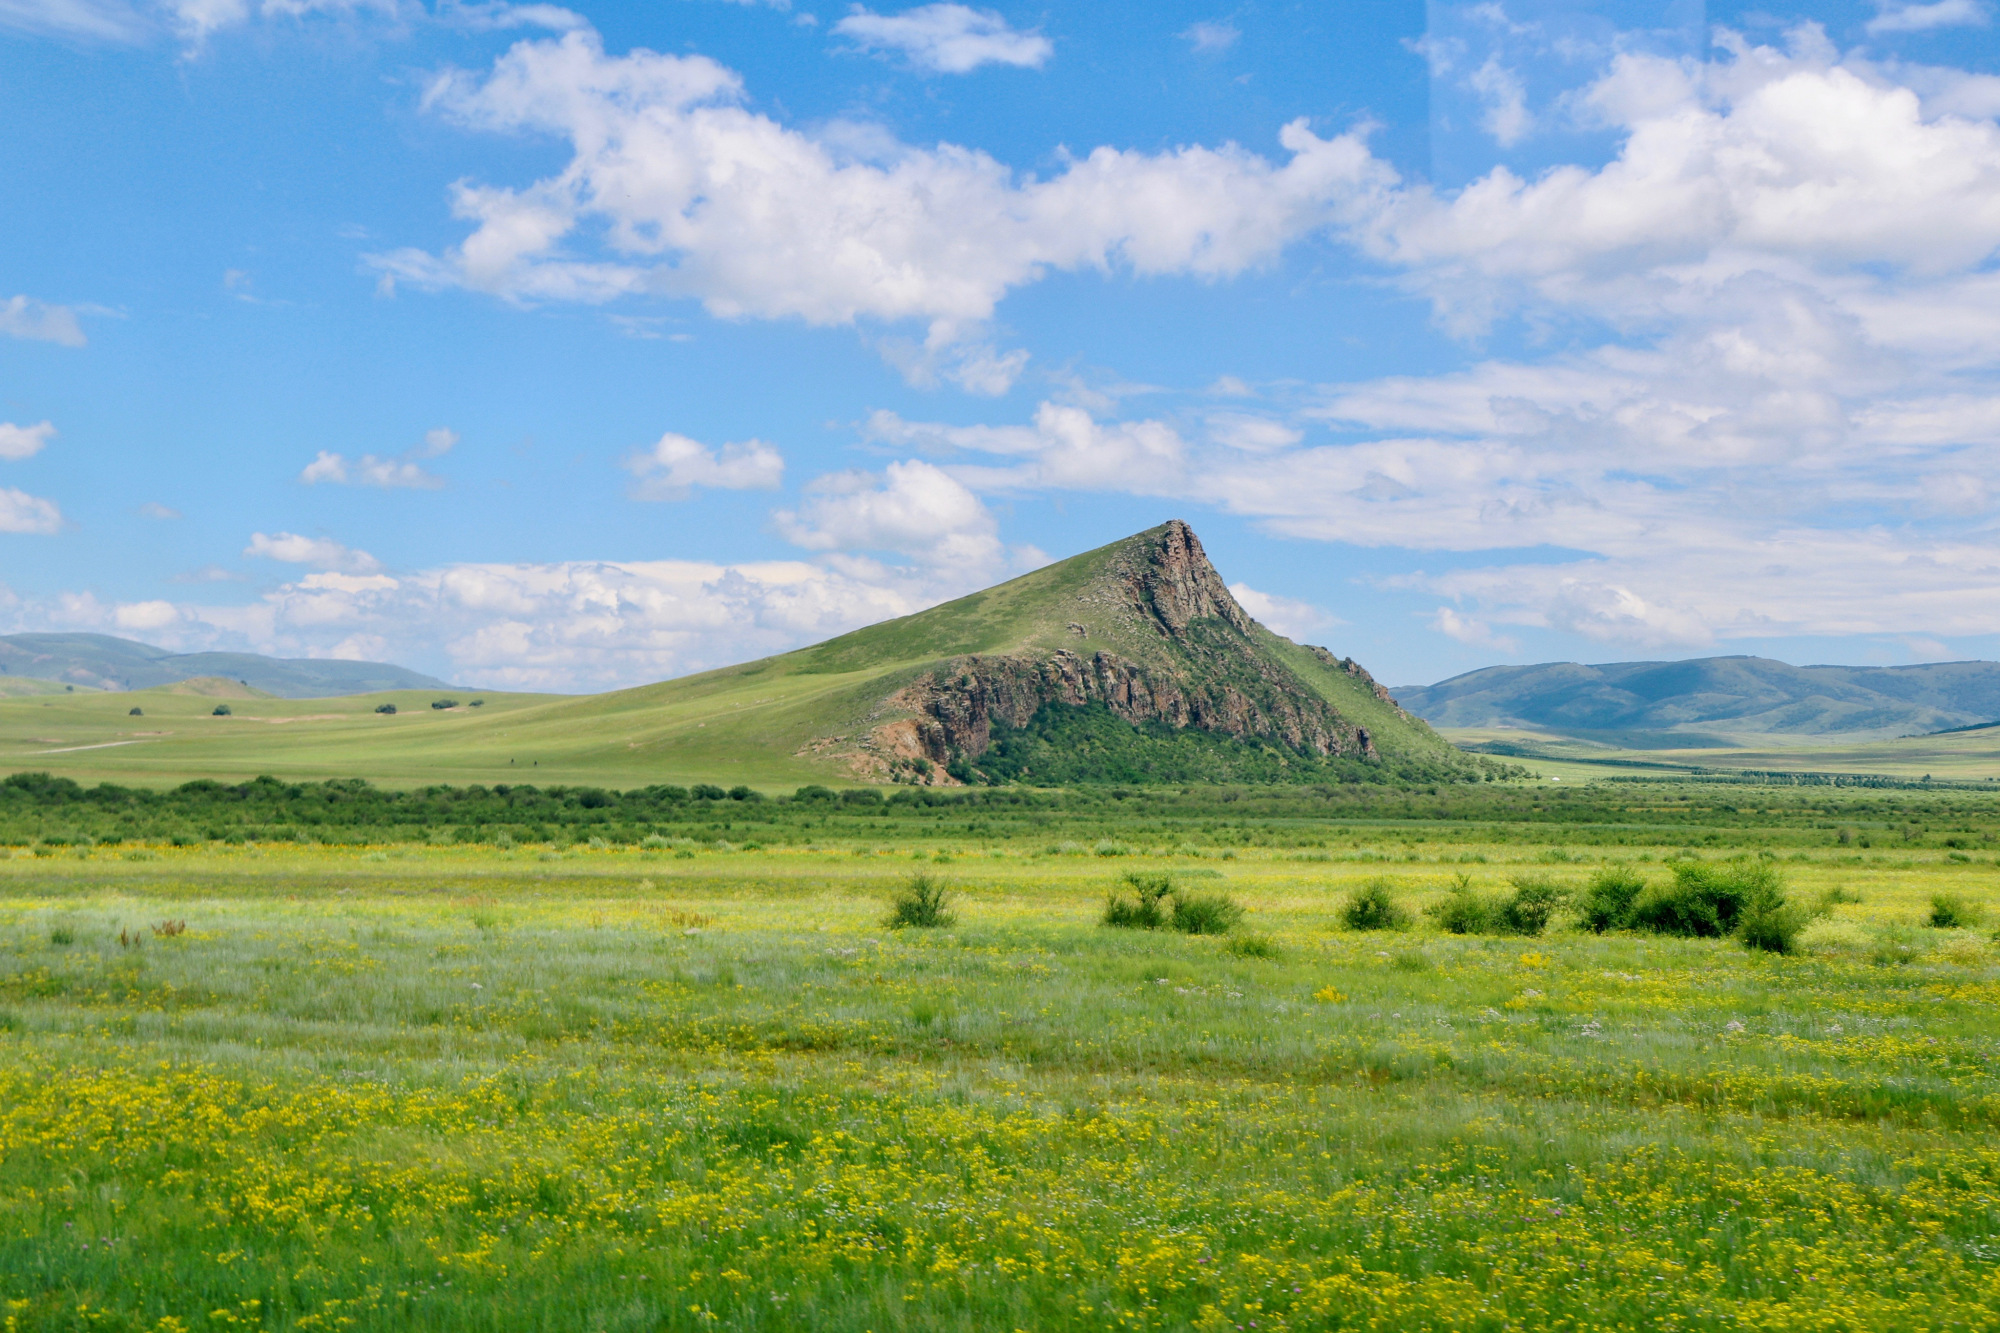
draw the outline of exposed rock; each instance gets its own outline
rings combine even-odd
[[[1263,738],[1318,756],[1378,757],[1372,737],[1261,648],[1254,637],[1255,623],[1230,594],[1188,525],[1176,520],[1117,555],[1109,572],[1082,595],[1124,625],[1133,622],[1162,643],[1157,662],[1143,664],[1105,649],[1088,654],[1057,647],[1040,656],[981,654],[956,657],[906,683],[876,707],[853,763],[860,775],[929,782],[953,782],[943,768],[957,757],[975,759],[989,747],[994,721],[1024,727],[1046,703],[1102,704],[1124,721],[1196,728],[1242,738]],[[1314,648],[1325,663],[1357,676],[1386,702],[1394,701],[1356,665]],[[1070,621],[1068,631],[1082,637],[1084,624]],[[918,760],[928,761],[928,769],[912,774]]]

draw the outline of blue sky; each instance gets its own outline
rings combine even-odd
[[[587,689],[637,683],[771,652],[915,609],[1180,515],[1258,616],[1410,684],[1496,662],[1758,652],[1793,660],[1885,663],[2000,655],[1995,449],[2000,443],[2000,50],[1984,0],[1751,8],[1693,4],[868,6],[682,0],[570,6],[363,0],[0,0],[0,629],[95,629],[170,646],[385,658],[488,687]]]

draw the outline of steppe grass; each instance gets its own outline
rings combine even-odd
[[[1613,848],[1571,847],[1563,864],[1482,843],[1476,873],[1450,845],[1425,864],[1335,865],[1247,849],[1231,861],[1043,856],[1015,846],[959,846],[927,883],[952,895],[953,925],[891,932],[882,905],[909,882],[911,848],[886,845],[744,851],[589,848],[153,849],[143,861],[91,848],[0,861],[0,1326],[8,1330],[403,1329],[1965,1329],[2000,1323],[2000,1082],[1994,1075],[2000,968],[1984,931],[1929,926],[1935,893],[1976,911],[2000,895],[1994,863],[1795,856],[1781,867],[1794,900],[1828,903],[1781,956],[1718,938],[1595,933],[1572,906],[1532,938],[1449,934],[1423,911],[1460,887],[1487,900],[1542,882],[1580,903],[1619,867],[1646,891],[1688,880]],[[1120,875],[1187,875],[1248,911],[1227,935],[1105,929],[1103,904]],[[1347,927],[1359,899],[1408,914],[1396,933]]]

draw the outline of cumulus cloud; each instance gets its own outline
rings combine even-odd
[[[1977,0],[1936,0],[1932,3],[1901,3],[1896,0],[1878,0],[1880,13],[1865,26],[1869,34],[1877,34],[1929,31],[1940,28],[1966,26],[1985,26],[1989,21],[1988,10]]]
[[[696,487],[737,490],[774,489],[782,482],[784,458],[773,446],[756,439],[724,445],[715,451],[686,436],[668,432],[648,449],[632,454],[624,465],[637,479],[633,494],[638,500],[685,500]]]
[[[1017,461],[956,467],[954,474],[981,489],[1053,488],[1173,493],[1180,480],[1186,444],[1171,426],[1156,420],[1102,423],[1082,408],[1044,401],[1028,426],[957,426],[909,421],[888,410],[875,411],[864,425],[864,435],[871,440],[943,455],[979,454]]]
[[[80,347],[85,345],[86,340],[74,310],[66,306],[43,303],[21,294],[0,302],[0,334],[22,339],[54,342],[63,346]],[[0,0],[0,19],[5,16],[7,0]]]
[[[59,509],[53,501],[33,496],[14,488],[0,488],[0,533],[50,535],[62,530],[63,520]]]
[[[1519,645],[1509,637],[1496,634],[1489,625],[1478,619],[1462,615],[1450,607],[1442,606],[1437,608],[1431,619],[1431,628],[1461,643],[1472,646],[1489,648],[1508,653],[1516,651]]]
[[[1281,131],[1282,163],[1235,146],[1185,147],[1157,154],[1100,147],[1044,178],[1023,177],[983,152],[948,144],[918,149],[889,141],[857,157],[839,137],[817,138],[745,109],[740,77],[709,58],[638,51],[609,56],[592,30],[512,46],[484,75],[449,70],[429,85],[424,105],[470,129],[566,137],[572,158],[558,174],[520,187],[460,182],[451,205],[472,232],[441,255],[406,248],[371,258],[381,273],[415,286],[463,286],[512,300],[601,302],[640,296],[695,299],[720,318],[794,318],[818,325],[921,320],[930,348],[974,340],[1006,292],[1054,270],[1098,269],[1221,279],[1264,263],[1392,176],[1355,133],[1322,140],[1300,120]],[[968,376],[990,387],[1010,374],[1004,355],[993,367],[967,366]]]
[[[995,519],[973,492],[945,471],[919,460],[890,463],[881,476],[853,471],[822,478],[809,485],[805,503],[797,511],[780,511],[774,516],[780,533],[798,546],[817,551],[885,551],[908,555],[930,565],[955,567],[973,574],[993,571],[1000,566],[1003,554]]]
[[[861,7],[832,26],[832,34],[849,39],[860,50],[901,55],[916,68],[937,73],[964,74],[989,63],[1039,69],[1053,53],[1053,44],[1039,33],[1014,31],[1000,14],[955,3],[933,3],[892,15],[880,15]]]
[[[311,537],[285,532],[267,534],[253,533],[250,543],[242,552],[245,556],[311,566],[322,571],[366,575],[381,570],[380,562],[366,552],[349,548],[332,539]]]
[[[57,432],[50,422],[46,420],[31,426],[21,426],[11,423],[0,423],[0,460],[21,461],[38,453]]]
[[[1345,622],[1323,608],[1306,601],[1263,592],[1243,583],[1229,584],[1229,591],[1251,616],[1275,632],[1296,641]]]
[[[690,561],[575,561],[540,564],[458,563],[405,575],[320,571],[280,585],[244,606],[152,601],[108,605],[85,593],[20,602],[4,610],[11,629],[144,630],[149,640],[179,651],[234,649],[304,657],[352,657],[399,662],[488,686],[579,691],[625,687],[782,651],[885,619],[906,615],[977,587],[982,580],[947,567],[889,566],[835,556],[826,559],[725,564]]]
[[[300,472],[299,480],[307,485],[322,484],[355,485],[389,489],[438,489],[445,485],[444,479],[422,467],[422,460],[438,457],[450,451],[460,439],[457,433],[445,428],[436,428],[426,433],[421,443],[399,456],[389,458],[367,453],[352,461],[341,453],[323,450]]]

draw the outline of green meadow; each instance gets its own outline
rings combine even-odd
[[[1443,808],[1227,820],[1226,792],[1177,819],[1132,798],[996,815],[888,806],[842,818],[792,802],[718,803],[638,839],[583,829],[509,847],[424,834],[370,844],[17,838],[0,865],[0,1327],[12,1330],[403,1329],[1978,1329],[2000,1323],[1999,875],[1985,800],[1946,793],[1738,794],[1671,817],[1683,794],[1592,791],[1560,821],[1501,783],[1476,823]],[[1566,908],[1535,936],[1449,935],[1422,911],[1460,883],[1499,896],[1518,878],[1577,892],[1612,864],[1660,884],[1686,864],[1776,871],[1792,901],[1816,907],[1787,955],[1735,941],[1584,931]],[[1130,874],[1232,899],[1246,915],[1221,936],[1104,927],[1104,903]],[[889,929],[891,900],[920,872],[946,884],[948,924]],[[1369,884],[1410,915],[1403,929],[1351,930],[1344,909]],[[1960,924],[1927,925],[1942,894]]]

